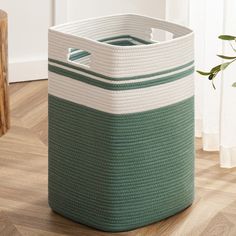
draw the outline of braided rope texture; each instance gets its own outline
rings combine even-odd
[[[193,97],[169,106],[146,112],[124,115],[114,115],[97,111],[50,95],[49,101],[49,202],[51,207],[57,212],[81,223],[106,231],[119,231],[128,230],[154,222],[172,215],[182,210],[192,203],[193,197],[194,160]]]
[[[49,204],[54,211],[77,222],[102,230],[115,232],[129,230],[158,221],[182,211],[192,203],[194,196],[194,132],[193,39],[192,32],[187,28],[163,21],[136,15],[122,15],[72,23],[55,27],[49,31]],[[165,43],[156,43],[151,40],[150,34],[152,25],[173,32],[176,38]]]

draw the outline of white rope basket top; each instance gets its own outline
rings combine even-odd
[[[71,63],[79,67],[83,67],[88,70],[114,78],[135,76],[138,75],[149,74],[168,69],[185,64],[193,60],[193,34],[192,30],[176,24],[153,18],[131,14],[117,15],[79,21],[68,23],[50,28],[49,33],[49,58],[66,63]],[[173,34],[173,39],[165,41],[133,46],[118,46],[98,41],[105,38],[123,35],[127,35],[149,41],[152,41],[152,29],[157,29],[164,30]],[[82,50],[90,53],[90,66],[72,62],[68,60],[68,50],[71,48]]]

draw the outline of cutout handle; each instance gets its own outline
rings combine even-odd
[[[91,64],[91,53],[87,51],[80,49],[74,48],[70,48],[68,49],[67,60],[69,62],[75,64],[78,66],[82,67],[86,69],[89,69]]]

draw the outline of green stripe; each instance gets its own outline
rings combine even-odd
[[[111,37],[100,40],[97,41],[104,42],[105,42],[112,45],[123,46],[133,46],[138,45],[134,43],[130,41],[130,40],[138,42],[144,44],[150,44],[153,42],[149,42],[129,35],[121,35],[119,36]],[[91,54],[85,51],[81,51],[78,49],[73,48],[72,47],[71,52],[75,52],[71,55],[70,54],[69,60],[73,61],[78,60],[86,56],[88,56]],[[108,41],[114,40],[118,40],[119,38],[119,41],[109,42]],[[76,54],[75,51],[78,51]]]
[[[85,83],[99,87],[110,90],[128,90],[142,88],[158,85],[167,83],[172,82],[187,76],[193,73],[194,71],[194,67],[191,68],[182,72],[160,78],[156,78],[151,80],[140,82],[133,83],[119,84],[111,84],[93,79],[87,76],[67,70],[53,65],[49,65],[49,71],[73,79],[84,82]]]
[[[72,54],[70,54],[69,59],[69,60],[74,61],[90,55],[90,53],[85,51],[81,51],[77,52],[75,54],[75,52]],[[75,51],[77,51],[76,49]]]
[[[98,41],[103,42],[104,42],[112,40],[123,39],[127,39],[127,38],[138,42],[144,44],[152,44],[151,40],[150,42],[136,37],[128,35],[119,35],[121,36],[117,36],[106,38]]]
[[[83,72],[105,79],[113,81],[117,81],[130,80],[138,79],[147,78],[164,74],[169,73],[183,69],[192,65],[193,65],[194,61],[192,61],[183,65],[159,72],[143,75],[127,77],[117,78],[110,77],[88,70],[79,67],[71,64],[56,60],[54,59],[50,59],[49,57],[48,61],[60,65],[73,69]]]
[[[110,42],[108,43],[112,45],[123,46],[132,46],[137,45],[131,41],[127,40],[121,40],[119,41]]]
[[[110,37],[103,39],[97,41],[103,42],[112,41],[110,40],[124,39],[128,39],[144,44],[151,44],[154,42],[144,40],[133,36],[127,35],[122,35],[118,36]],[[79,49],[76,49],[72,48],[71,51],[72,52],[73,52]]]
[[[74,49],[72,50],[73,54],[70,54],[69,59],[69,60],[73,61],[78,60],[84,57],[91,55],[89,52],[78,50],[80,49]],[[118,41],[108,42],[108,44],[120,46],[132,46],[136,45],[136,44],[128,40],[122,40]],[[75,52],[76,51],[78,52]]]
[[[116,115],[103,112],[77,104],[49,95],[49,204],[57,212],[81,223],[107,231],[116,231],[127,230],[142,226],[170,216],[182,210],[192,203],[194,190],[194,98],[192,97],[183,101],[161,108],[143,112],[123,115]]]

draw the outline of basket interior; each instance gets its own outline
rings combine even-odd
[[[147,45],[153,43],[157,41],[147,40],[146,40],[130,35],[119,35],[117,36],[106,38],[99,40],[98,41],[112,45],[117,46],[128,46]],[[89,65],[90,61],[90,53],[86,51],[74,48],[71,48],[69,49],[68,60],[81,63],[85,65]]]
[[[81,66],[85,66],[86,69],[98,68],[98,64],[101,65],[99,71],[107,62],[106,55],[121,54],[125,52],[129,55],[134,52],[138,53],[139,49],[148,54],[154,49],[158,51],[160,47],[160,54],[163,50],[161,45],[162,41],[170,41],[167,43],[171,43],[172,39],[180,38],[191,33],[191,30],[181,26],[161,20],[150,18],[148,17],[128,14],[126,15],[118,15],[74,22],[57,26],[51,29],[51,38],[60,38],[61,40],[60,47],[65,49],[61,54],[66,52],[66,60]],[[100,63],[96,63],[96,66],[92,61],[93,59],[99,57]],[[102,74],[106,74],[107,67],[101,71]],[[120,59],[122,57],[117,57],[118,62]],[[125,66],[123,62],[119,63],[123,63],[121,67]],[[106,47],[108,43],[110,47]],[[62,54],[59,58],[63,58]]]

